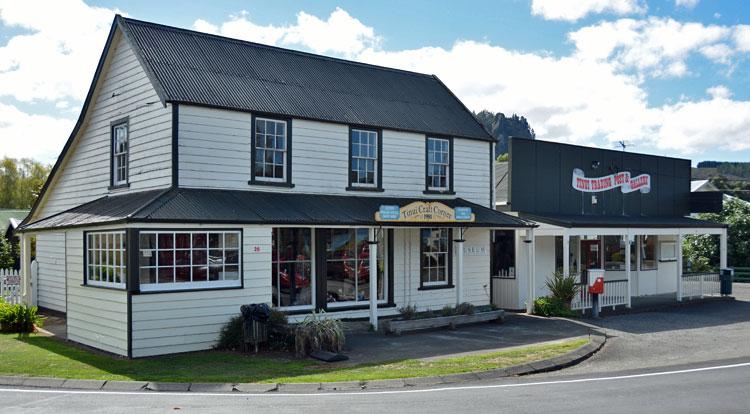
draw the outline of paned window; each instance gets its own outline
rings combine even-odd
[[[312,273],[313,267],[313,248],[312,231],[308,228],[272,228],[272,268],[271,272],[272,298],[273,305],[279,307],[308,307],[314,305],[314,282]]]
[[[450,142],[448,139],[434,138],[427,138],[427,184],[428,190],[439,191],[449,190],[450,158]]]
[[[421,241],[420,245],[421,259],[421,282],[422,286],[433,286],[448,285],[450,281],[450,230],[443,228],[428,229],[421,229]]]
[[[350,173],[352,186],[373,187],[377,187],[378,149],[378,134],[374,131],[351,129],[351,169]]]
[[[289,162],[287,151],[288,144],[287,139],[287,122],[262,118],[255,118],[255,149],[254,176],[256,180],[262,181],[285,182],[287,178],[287,163]]]
[[[112,186],[120,186],[128,183],[128,151],[129,147],[128,130],[128,123],[122,123],[112,127],[112,143],[113,147],[112,152]]]
[[[86,285],[120,288],[125,288],[126,284],[126,239],[124,231],[110,231],[106,232],[86,232]]]

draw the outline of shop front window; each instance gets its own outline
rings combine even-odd
[[[326,248],[325,264],[327,301],[329,306],[344,303],[349,304],[359,302],[366,302],[370,300],[370,267],[368,238],[369,234],[368,229],[348,229],[342,228],[321,230]],[[377,300],[382,301],[385,297],[385,247],[382,239],[379,239],[377,254],[378,277],[377,284]]]
[[[604,236],[603,240],[604,244],[604,266],[605,270],[613,270],[618,271],[625,270],[625,252],[624,243],[621,236]]]
[[[642,235],[641,238],[641,242],[640,244],[641,248],[640,255],[641,259],[640,270],[657,270],[656,247],[658,239],[657,236],[651,235]]]
[[[314,283],[312,272],[313,261],[312,256],[312,230],[308,228],[273,228],[272,234],[272,301],[274,306],[281,307],[307,307],[313,305]]]

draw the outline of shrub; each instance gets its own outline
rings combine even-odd
[[[218,342],[215,348],[230,350],[237,350],[242,349],[244,339],[243,328],[243,317],[239,315],[230,319],[230,321],[221,329]]]
[[[400,314],[402,319],[407,320],[411,320],[416,318],[417,314],[417,309],[416,305],[408,305],[397,309]]]
[[[288,319],[286,315],[278,310],[272,309],[270,315],[268,322],[268,345],[270,350],[292,350],[294,346],[294,334],[288,323]]]
[[[561,299],[554,297],[539,297],[534,302],[534,314],[547,317],[552,317],[557,316],[566,317],[575,316],[574,312],[570,310],[568,306]]]
[[[37,306],[29,306],[20,304],[10,305],[0,301],[0,331],[8,333],[30,333],[34,332],[36,327],[41,327],[43,324],[43,318],[37,314],[38,310]]]
[[[577,286],[575,275],[572,274],[566,277],[564,275],[562,271],[555,271],[552,276],[552,277],[547,280],[546,285],[550,291],[553,298],[559,299],[564,305],[568,306],[578,291],[578,284]]]
[[[458,304],[454,310],[454,314],[457,315],[472,315],[475,313],[476,309],[474,305],[470,303],[466,302],[462,302],[464,303]]]
[[[297,325],[294,330],[295,351],[297,356],[303,357],[314,351],[323,350],[333,352],[340,352],[343,348],[345,341],[345,336],[341,320],[327,318],[324,311],[319,313],[313,312],[304,319],[304,321]]]
[[[450,305],[445,305],[441,310],[440,315],[444,317],[448,316],[452,316],[456,313],[455,312],[454,308]]]

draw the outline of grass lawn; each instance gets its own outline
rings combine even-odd
[[[586,338],[486,354],[431,360],[402,360],[385,363],[354,366],[333,365],[291,358],[254,356],[227,352],[209,351],[131,360],[122,359],[88,351],[51,338],[37,335],[21,336],[13,334],[0,334],[0,375],[15,375],[83,379],[194,382],[320,382],[386,379],[441,375],[488,370],[558,356],[588,343]]]

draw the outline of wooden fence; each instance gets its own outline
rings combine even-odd
[[[0,269],[0,299],[10,304],[16,304],[21,303],[22,298],[21,293],[21,284],[22,278],[20,273],[18,270],[10,269]]]

